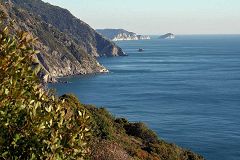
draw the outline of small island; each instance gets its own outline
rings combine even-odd
[[[159,37],[159,39],[175,39],[175,35],[172,33],[168,33],[166,34],[165,34]]]
[[[145,50],[143,48],[139,48],[138,51],[139,52],[143,52]]]

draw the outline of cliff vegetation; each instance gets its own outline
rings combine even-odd
[[[173,144],[170,144],[158,138],[156,134],[143,123],[133,123],[123,118],[116,118],[103,108],[98,108],[94,106],[81,104],[75,96],[71,95],[55,96],[55,94],[45,88],[41,83],[37,75],[43,69],[35,55],[39,53],[36,48],[37,39],[27,32],[19,30],[15,30],[14,25],[15,24],[5,19],[9,16],[1,11],[0,36],[0,159],[4,159],[8,160],[15,159],[27,160],[29,159],[33,160],[37,159],[60,160],[86,159],[91,160],[186,160],[202,160],[202,157],[188,150],[183,149]]]
[[[72,15],[68,10],[43,2],[40,0],[2,0],[0,3],[0,10],[5,13],[9,21],[13,21],[13,27],[17,30],[21,29],[21,30],[29,32],[33,36],[38,38],[38,42],[34,45],[40,52],[36,55],[40,63],[45,70],[46,71],[41,74],[45,81],[50,82],[55,78],[72,75],[85,74],[92,74],[105,72],[109,71],[97,61],[96,57],[105,56],[121,56],[125,55],[121,49],[112,42],[104,38],[92,29],[89,25]]]

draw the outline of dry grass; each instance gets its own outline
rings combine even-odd
[[[92,152],[91,156],[92,160],[132,160],[132,159],[124,149],[116,143],[108,140],[103,140],[99,142],[95,142],[94,147],[92,147]]]

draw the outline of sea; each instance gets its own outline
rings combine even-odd
[[[158,134],[160,138],[169,142],[191,150],[202,155],[208,160],[240,160],[240,35],[180,35],[173,39],[159,39],[154,35],[151,40],[129,41],[122,41],[116,42],[128,56],[121,57],[99,58],[100,62],[109,69],[110,73],[104,74],[68,77],[63,79],[71,83],[64,84],[60,83],[56,84],[50,84],[50,88],[56,89],[57,94],[61,95],[65,93],[73,93],[79,98],[82,103],[97,105],[99,107],[106,107],[115,117],[124,117],[133,122],[144,122],[153,130]],[[139,47],[145,50],[142,52],[138,52]]]

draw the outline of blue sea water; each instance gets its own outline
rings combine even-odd
[[[94,104],[108,108],[113,114],[119,117],[125,117],[132,121],[143,121],[163,139],[194,151],[202,155],[209,160],[240,160],[240,35],[222,35],[206,36],[177,36],[177,38],[172,40],[161,40],[154,38],[151,40],[116,42],[130,56],[124,57],[100,58],[100,62],[110,70],[109,74],[82,76],[67,78],[72,83],[66,84],[54,84],[49,87],[56,88],[59,95],[66,93],[75,93],[83,103]],[[137,48],[144,48],[144,52],[139,53]]]

